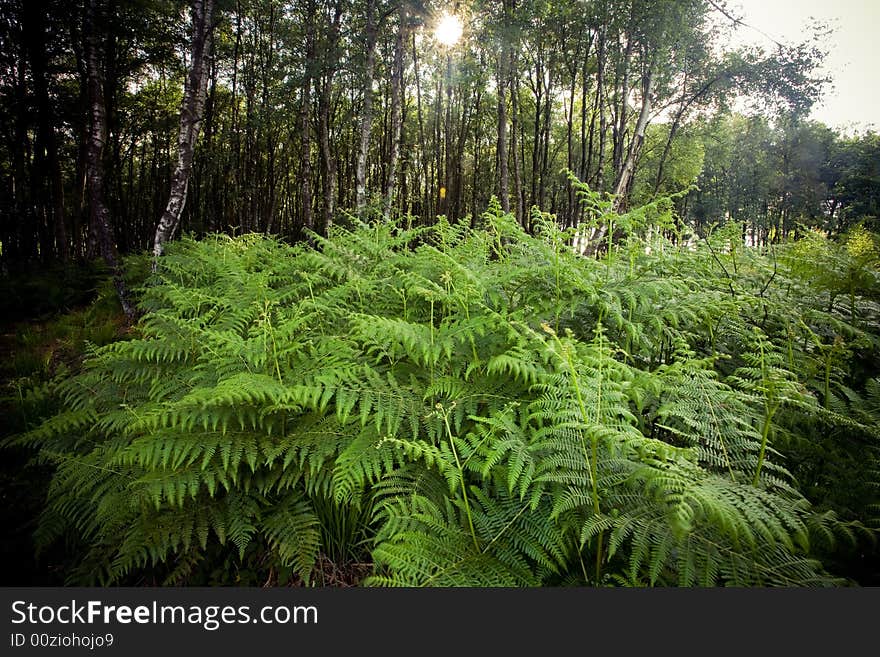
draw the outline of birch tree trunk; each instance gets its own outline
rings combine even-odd
[[[641,151],[645,136],[645,132],[652,104],[651,97],[653,85],[653,74],[650,70],[646,76],[642,91],[643,97],[640,111],[633,138],[630,143],[628,151],[616,183],[614,192],[613,211],[618,212],[626,203],[626,197],[635,168],[635,164]]]
[[[516,217],[521,226],[526,226],[524,191],[523,186],[523,162],[524,156],[523,152],[519,100],[519,81],[516,72],[515,59],[512,68],[510,81],[511,103],[511,148],[514,159],[514,189],[516,204]]]
[[[635,168],[644,140],[646,128],[652,105],[651,96],[653,85],[653,72],[649,71],[644,78],[642,90],[643,95],[641,107],[633,138],[630,143],[615,185],[611,211],[615,213],[621,212],[626,206],[627,197]],[[601,244],[607,233],[608,227],[607,222],[591,235],[589,244],[585,250],[585,255],[594,255]]]
[[[399,18],[399,26],[395,41],[393,67],[391,81],[391,124],[392,130],[387,182],[384,206],[384,214],[386,221],[390,216],[392,206],[396,197],[397,167],[399,158],[402,129],[402,100],[403,78],[403,53],[408,19],[406,9],[406,3],[401,1],[398,8]]]
[[[86,155],[86,179],[87,183],[90,230],[100,252],[111,271],[115,288],[123,310],[129,319],[134,318],[134,310],[130,302],[119,259],[108,207],[104,195],[104,172],[103,159],[107,136],[107,126],[104,96],[104,78],[102,65],[103,53],[103,35],[99,29],[105,16],[106,8],[103,0],[89,0],[86,8],[84,32],[89,108],[89,116]]]
[[[442,168],[443,173],[440,182],[441,196],[440,211],[448,220],[452,219],[450,210],[451,204],[452,171],[453,165],[452,136],[452,59],[450,46],[446,46],[445,58],[446,62],[445,91],[446,101],[444,125],[443,130],[444,156]]]
[[[373,89],[372,90],[375,64],[375,49],[377,34],[377,29],[375,13],[376,0],[368,0],[366,14],[366,58],[364,74],[363,99],[363,106],[360,121],[360,137],[355,176],[356,192],[356,213],[362,219],[366,203],[366,168],[370,133],[372,121]]]
[[[503,212],[510,212],[510,180],[508,146],[508,123],[506,90],[509,83],[511,59],[509,36],[510,10],[510,1],[506,0],[504,4],[502,42],[502,47],[498,62],[497,83],[498,94],[497,133],[497,152],[499,187],[500,202]]]
[[[416,186],[417,190],[416,194],[420,198],[419,205],[420,213],[424,216],[429,216],[428,209],[430,205],[430,193],[432,174],[429,169],[430,161],[423,147],[417,150],[420,166],[420,179]],[[411,41],[414,72],[414,78],[416,93],[416,111],[419,139],[419,144],[423,146],[427,143],[423,117],[418,50],[416,46],[415,33],[413,33]]]
[[[171,182],[171,188],[167,205],[158,225],[155,235],[153,252],[154,256],[153,269],[157,266],[158,259],[164,251],[164,244],[172,238],[179,224],[186,201],[190,175],[192,170],[193,155],[204,107],[208,80],[207,64],[210,56],[213,25],[214,0],[192,0],[191,6],[192,20],[191,54],[190,69],[185,88],[181,109],[178,142],[178,156]]]
[[[498,94],[497,147],[499,187],[500,204],[504,212],[510,212],[509,183],[509,172],[507,122],[507,106],[506,89],[507,81],[506,48],[500,59],[499,70],[497,82]]]

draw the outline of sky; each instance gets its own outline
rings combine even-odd
[[[734,38],[743,43],[762,45],[770,49],[776,45],[761,32],[783,43],[799,43],[808,36],[807,28],[815,17],[836,29],[823,47],[829,51],[822,72],[831,76],[834,87],[826,89],[824,100],[815,107],[809,117],[846,132],[870,129],[880,130],[880,26],[880,0],[728,0],[729,11],[755,29],[739,26]]]

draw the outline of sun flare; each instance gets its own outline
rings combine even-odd
[[[461,21],[457,16],[446,13],[441,18],[435,29],[435,38],[442,44],[446,46],[453,46],[458,42],[462,35],[463,29]]]

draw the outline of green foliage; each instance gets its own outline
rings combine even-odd
[[[372,560],[368,584],[413,586],[640,585],[829,585],[842,582],[822,565],[840,536],[866,541],[876,490],[878,404],[875,278],[852,287],[853,305],[828,304],[828,291],[810,282],[816,268],[794,255],[801,244],[766,255],[740,248],[731,228],[692,250],[660,241],[655,223],[669,220],[669,201],[615,219],[628,236],[603,262],[577,256],[553,222],[537,216],[538,236],[530,236],[494,201],[473,227],[440,221],[429,229],[362,223],[294,248],[255,234],[174,243],[144,291],[138,337],[94,349],[82,372],[56,385],[64,409],[14,441],[56,468],[37,538],[44,547],[66,536],[85,547],[71,582],[126,583],[146,571],[174,584],[285,579],[320,583],[320,565],[328,556],[340,564]],[[837,451],[867,494],[858,503],[839,494],[813,470]]]
[[[787,119],[773,123],[765,117],[720,114],[689,126],[669,155],[673,158],[677,149],[686,149],[689,137],[702,141],[704,154],[685,159],[690,164],[699,160],[703,166],[697,178],[698,190],[689,199],[685,218],[702,232],[706,224],[725,219],[747,222],[749,231],[756,243],[779,242],[793,235],[802,236],[803,225],[840,237],[858,226],[877,231],[878,201],[878,174],[880,170],[880,139],[872,131],[846,138],[821,123]],[[655,155],[646,148],[644,168],[639,171],[637,182],[650,175]]]

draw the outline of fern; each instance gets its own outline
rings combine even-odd
[[[561,584],[712,585],[839,584],[822,563],[836,537],[872,536],[871,504],[876,504],[878,383],[855,366],[877,354],[875,280],[863,275],[849,307],[827,304],[833,281],[811,294],[803,264],[787,252],[765,255],[731,248],[730,235],[717,234],[693,252],[659,237],[674,226],[668,201],[615,218],[600,198],[587,195],[595,218],[616,223],[626,238],[601,261],[579,256],[549,215],[535,214],[533,237],[495,203],[471,227],[463,223],[412,229],[393,224],[356,224],[295,248],[256,234],[172,244],[160,270],[143,291],[143,315],[136,338],[95,349],[81,372],[56,386],[63,409],[11,443],[30,447],[56,471],[38,533],[41,546],[69,538],[88,546],[69,578],[75,583],[126,583],[153,572],[169,583],[210,583],[226,568],[264,582],[283,573],[292,581],[315,582],[323,558],[374,563],[368,585],[521,586]],[[815,483],[823,454],[840,453],[855,470],[856,446],[868,444],[871,466],[859,470],[874,499],[858,505]]]

